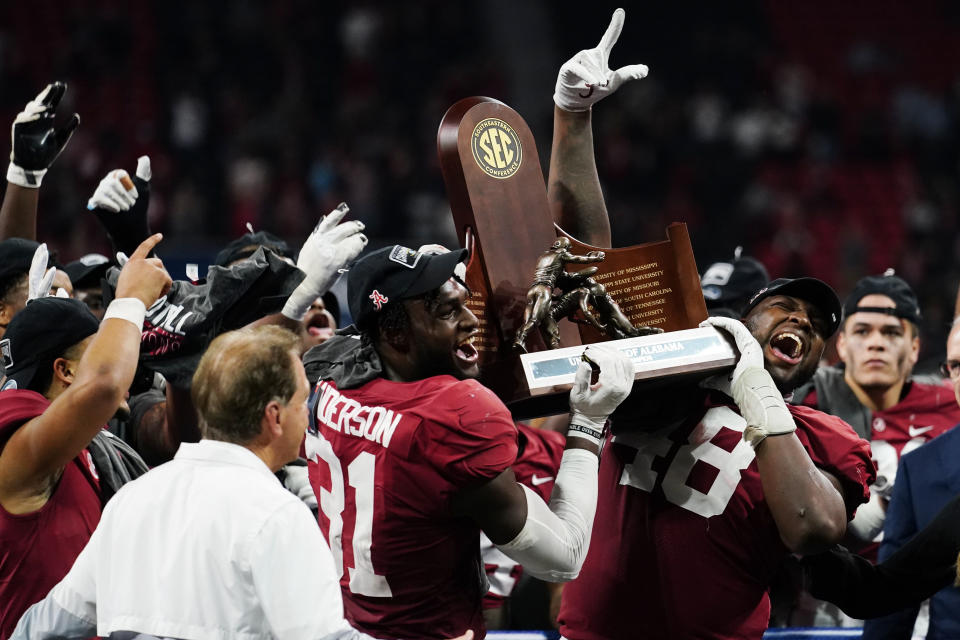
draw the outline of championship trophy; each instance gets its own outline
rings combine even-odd
[[[455,103],[443,117],[438,134],[438,154],[460,243],[470,252],[465,281],[472,294],[467,304],[481,322],[476,345],[480,355],[481,382],[495,392],[519,419],[566,412],[566,397],[586,344],[606,340],[632,357],[636,370],[635,394],[660,386],[690,383],[735,364],[736,352],[716,329],[697,326],[708,316],[686,225],[674,222],[666,229],[667,240],[618,249],[589,246],[572,237],[553,223],[534,139],[522,117],[504,103],[485,97],[470,97]]]

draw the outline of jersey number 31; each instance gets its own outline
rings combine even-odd
[[[344,522],[343,515],[345,507],[345,483],[355,490],[355,513],[352,543],[354,566],[349,568],[349,589],[355,594],[373,597],[391,597],[392,593],[386,577],[375,573],[371,557],[372,531],[373,527],[375,456],[368,452],[361,452],[348,464],[345,470],[328,441],[319,436],[314,452],[330,467],[331,491],[321,487],[318,497],[319,506],[329,522],[329,543],[334,559],[339,579],[343,574],[343,551],[342,542]]]

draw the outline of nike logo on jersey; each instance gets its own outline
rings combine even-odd
[[[539,477],[535,474],[531,477],[531,483],[535,486],[539,486],[545,483],[553,480],[554,478],[553,476]]]
[[[916,437],[925,433],[933,429],[933,425],[922,427],[917,427],[910,425],[908,429],[909,435],[911,438]]]

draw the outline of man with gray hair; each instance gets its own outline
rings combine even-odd
[[[203,441],[182,444],[174,460],[157,468],[124,487],[108,505],[98,528],[65,579],[23,616],[12,638],[103,636],[116,639],[136,636],[191,639],[231,637],[268,638],[369,638],[351,628],[343,617],[343,606],[331,554],[307,507],[279,483],[272,473],[296,457],[307,423],[308,386],[294,334],[273,325],[225,333],[212,342],[195,372],[191,393],[200,418]]]

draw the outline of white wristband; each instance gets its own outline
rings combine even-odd
[[[29,171],[22,168],[11,161],[8,167],[7,176],[7,181],[13,184],[26,188],[39,188],[41,184],[42,179],[47,171],[46,169],[33,171]]]
[[[135,325],[139,331],[142,331],[146,310],[144,303],[140,299],[134,298],[119,298],[112,301],[109,305],[103,317],[104,321],[111,318],[115,318],[125,320]]]

